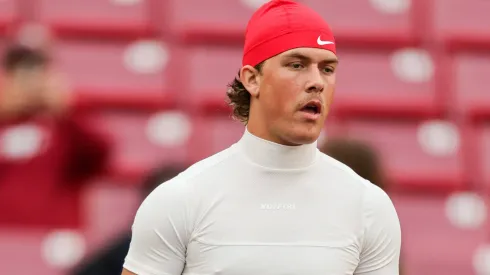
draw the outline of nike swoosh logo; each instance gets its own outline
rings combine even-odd
[[[321,40],[321,36],[320,35],[317,39],[318,46],[319,45],[323,45],[334,44],[334,42],[330,41],[325,41]]]

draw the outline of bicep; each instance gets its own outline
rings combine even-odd
[[[165,183],[155,190],[141,205],[136,215],[132,228],[132,237],[129,250],[124,263],[124,268],[129,271],[139,275],[180,275],[184,269],[186,248],[189,234],[187,208],[185,200],[180,191],[172,190],[172,186],[167,189]]]
[[[398,216],[394,207],[390,199],[385,192],[376,187],[371,189],[369,196],[366,201],[364,220],[365,224],[365,229],[361,253],[360,254],[360,262],[354,274],[381,275],[389,274],[392,275],[399,275],[399,262],[401,246],[401,231]]]

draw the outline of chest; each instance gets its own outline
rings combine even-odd
[[[201,204],[197,225],[187,248],[187,262],[184,274],[304,274],[315,275],[352,274],[359,263],[359,239],[361,226],[356,205],[347,203],[348,199],[335,199],[335,193],[329,193],[327,189],[305,184],[301,188],[291,187],[272,188],[275,192],[267,188],[227,189],[210,197]]]

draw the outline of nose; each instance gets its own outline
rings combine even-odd
[[[317,68],[310,70],[309,77],[306,89],[307,92],[322,92],[324,89],[325,83],[320,71]]]

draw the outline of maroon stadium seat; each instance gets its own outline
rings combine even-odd
[[[4,274],[27,274],[50,275],[58,275],[63,274],[62,270],[49,266],[43,257],[43,241],[47,232],[40,230],[24,229],[0,228],[0,241],[1,245],[0,254],[0,265]]]
[[[447,274],[451,275],[470,274],[475,274],[473,267],[473,257],[478,246],[484,244],[488,235],[488,230],[485,226],[474,229],[460,229],[452,224],[446,215],[445,199],[437,197],[422,197],[396,196],[392,198],[393,200],[400,220],[402,231],[402,254],[401,261],[403,267],[408,275],[425,274]]]
[[[236,77],[241,66],[241,58],[242,52],[240,48],[228,47],[209,46],[207,47],[190,47],[187,52],[189,61],[188,78],[188,85],[187,89],[189,93],[188,100],[192,105],[205,111],[210,112],[229,110],[228,108],[224,108],[225,104],[227,85]]]
[[[482,47],[487,48],[490,43],[490,19],[488,15],[490,12],[490,2],[482,0],[434,0],[433,13],[434,31],[435,39],[446,41],[456,47]]]
[[[157,115],[162,113],[138,112],[132,112],[102,111],[93,113],[90,122],[97,130],[105,134],[112,142],[112,153],[109,162],[109,174],[115,178],[137,181],[149,171],[158,165],[175,161],[185,161],[187,156],[187,147],[185,133],[181,132],[186,125],[178,117],[167,114],[167,118]],[[191,134],[192,126],[189,122],[189,135]]]
[[[168,22],[170,31],[186,41],[191,42],[208,42],[217,41],[224,42],[243,41],[243,35],[248,20],[255,9],[243,3],[248,2],[261,2],[250,0],[209,0],[205,1],[197,0],[172,0],[167,5],[164,12]]]
[[[39,7],[37,10],[40,21],[47,24],[55,30],[60,35],[66,36],[109,37],[123,37],[136,38],[146,36],[151,33],[150,8],[148,5],[149,1],[127,1],[123,0],[119,1],[105,0],[72,0],[68,1],[60,0],[39,0]]]
[[[393,185],[394,190],[422,192],[444,192],[455,190],[464,189],[466,177],[464,168],[460,143],[463,138],[459,137],[459,141],[445,135],[446,128],[444,124],[437,124],[432,127],[427,124],[413,122],[393,121],[366,121],[359,120],[346,122],[346,132],[348,137],[363,140],[374,146],[381,156],[381,160],[386,170],[388,179]]]
[[[401,45],[413,42],[416,38],[418,30],[415,23],[415,10],[413,1],[381,1],[332,0],[302,0],[312,8],[316,10],[323,16],[331,26],[340,45],[347,43],[353,42],[364,48],[368,44],[372,43],[385,45],[388,44]],[[404,2],[413,4],[406,6],[396,4]]]
[[[461,113],[469,115],[474,118],[490,117],[490,93],[488,90],[488,75],[490,71],[490,54],[476,53],[460,53],[453,56],[453,73],[449,79],[453,81],[454,93],[455,95],[453,103],[455,108]]]
[[[333,110],[344,115],[373,114],[411,116],[426,116],[438,114],[440,107],[439,95],[436,93],[434,76],[435,70],[431,60],[428,64],[422,63],[411,63],[418,58],[411,55],[412,51],[400,49],[400,51],[371,51],[339,50],[338,54],[340,60],[337,77],[337,88],[334,100]],[[425,69],[427,74],[421,74]]]
[[[163,107],[173,105],[176,95],[169,90],[176,88],[172,81],[176,79],[170,74],[176,70],[173,64],[176,60],[172,50],[167,44],[164,55],[150,43],[135,44],[129,43],[105,42],[61,41],[57,44],[56,53],[56,59],[62,72],[67,75],[71,85],[80,97],[80,104],[91,107],[100,105],[107,106],[142,107]]]

